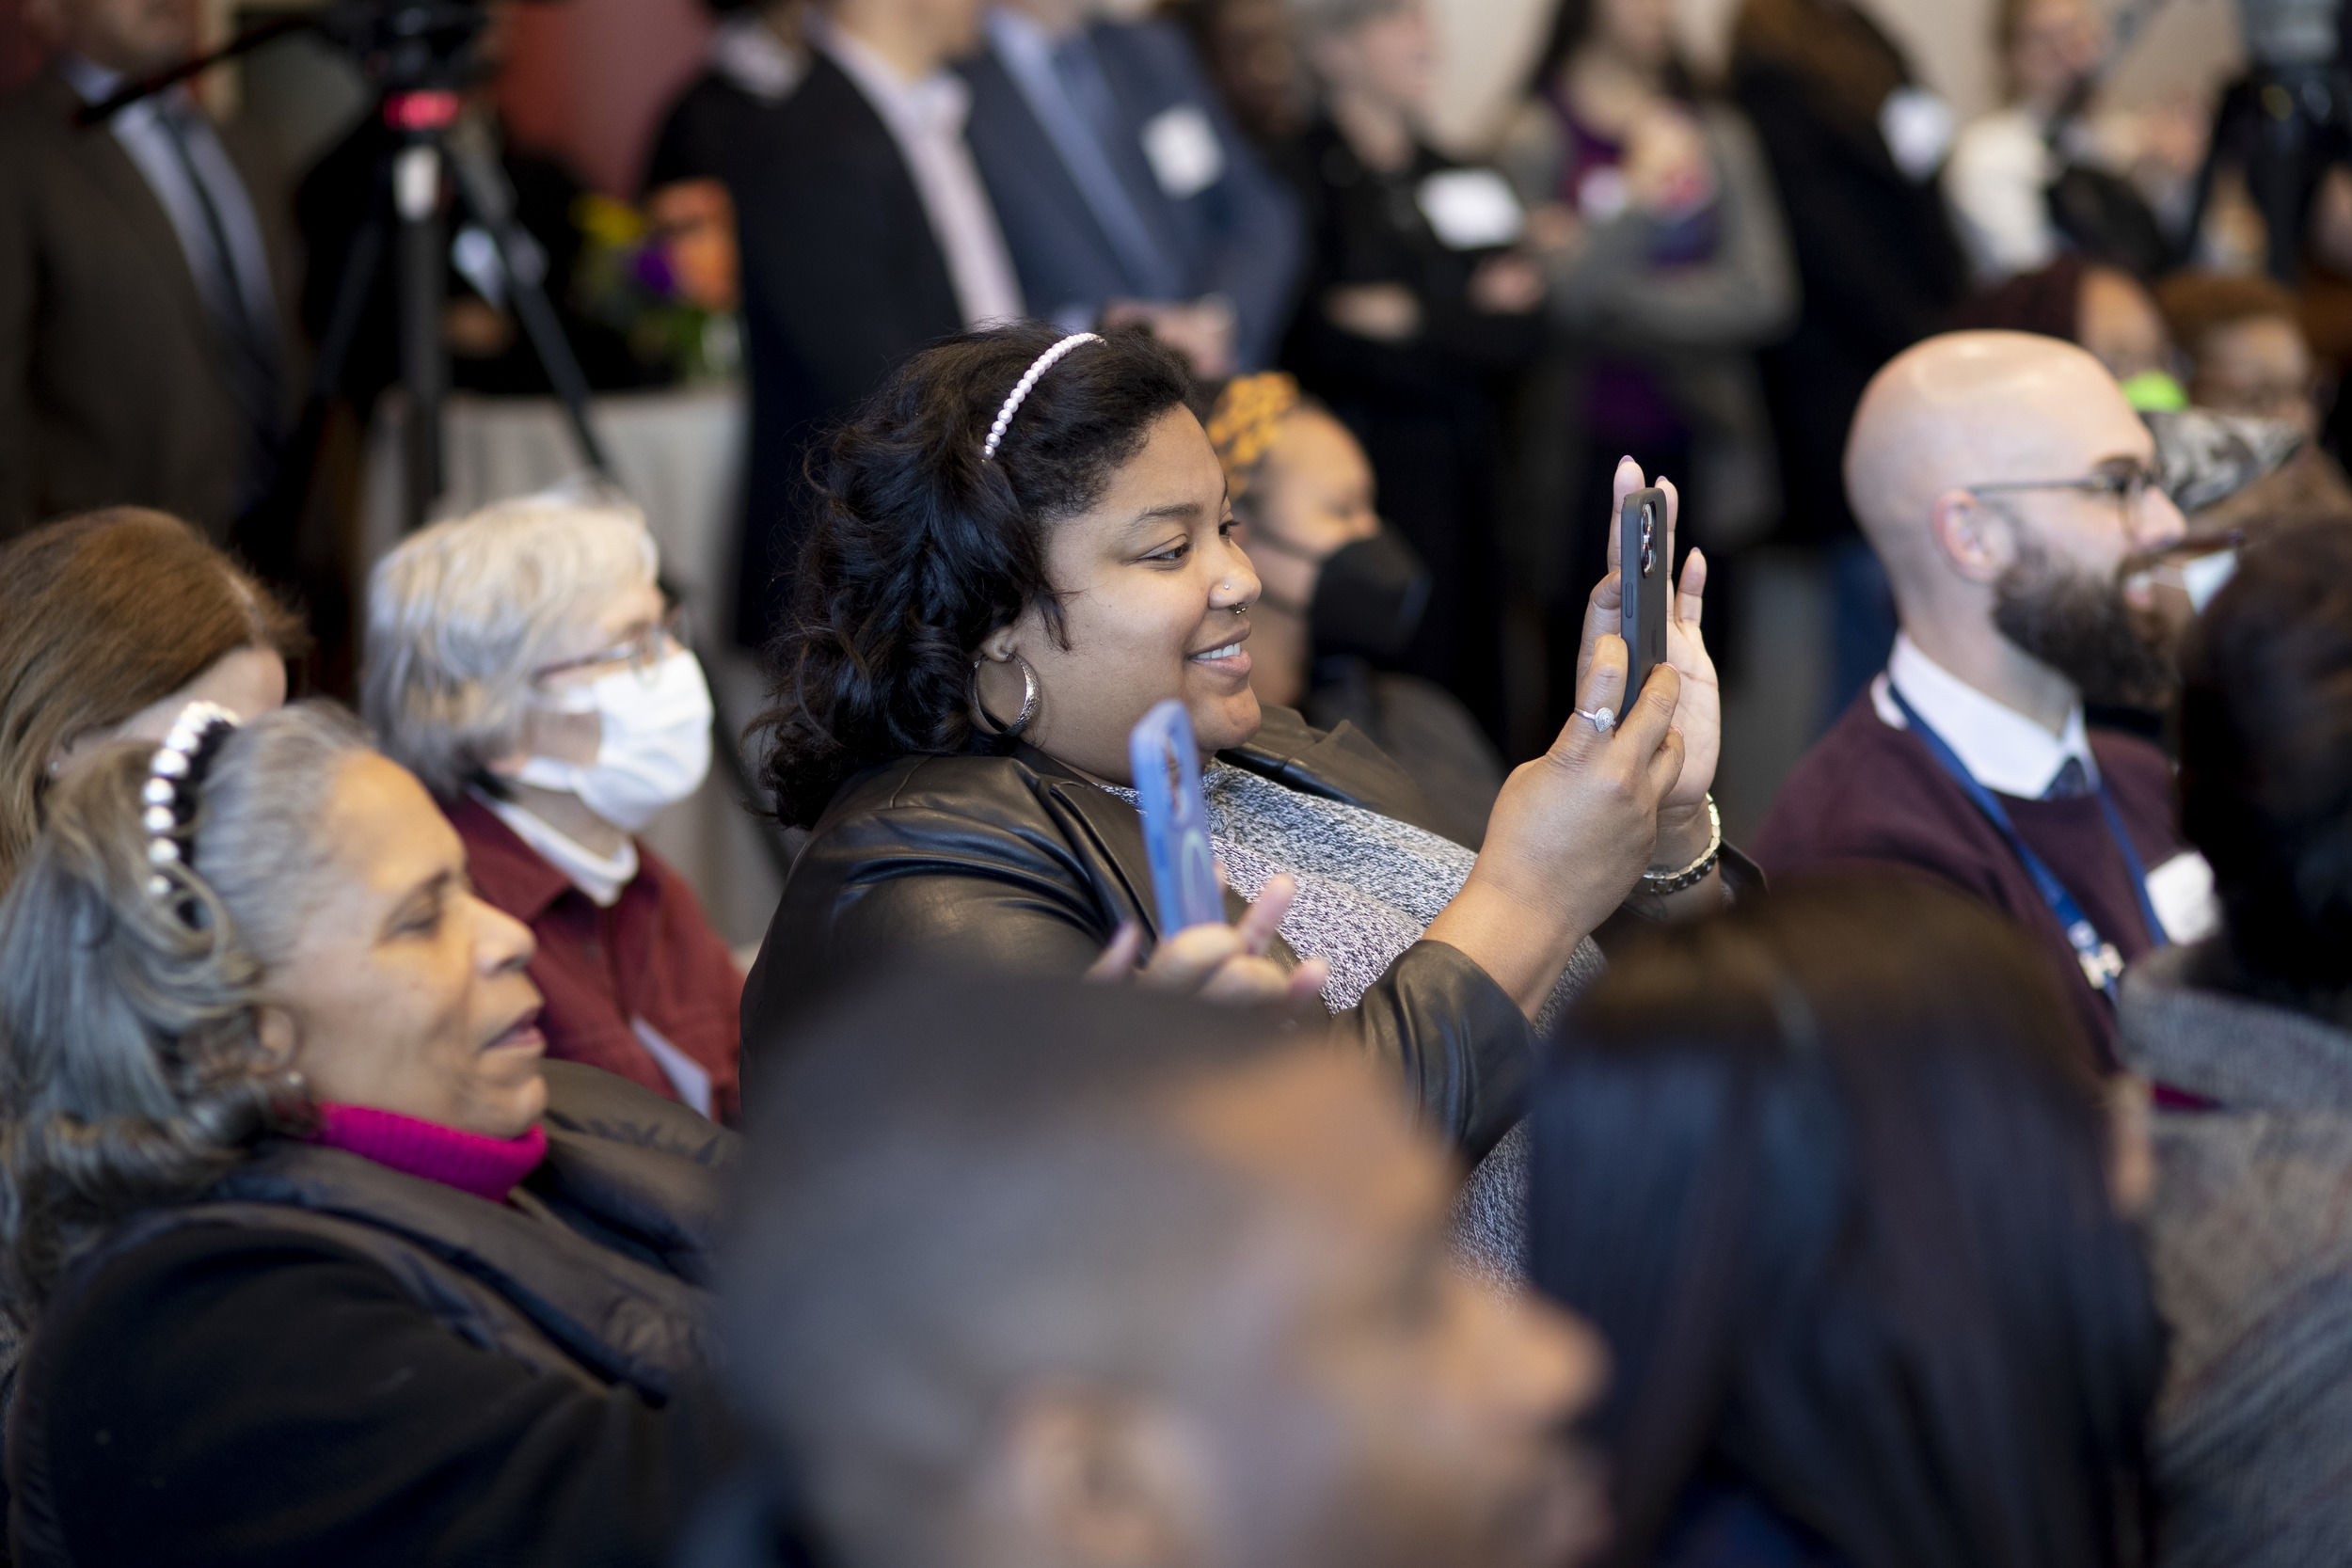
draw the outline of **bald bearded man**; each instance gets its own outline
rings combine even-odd
[[[1756,841],[1755,855],[1776,878],[1823,870],[1899,869],[1942,880],[1999,909],[2043,940],[2103,1063],[2112,1063],[2114,988],[2124,967],[2155,946],[2202,936],[2211,924],[2211,873],[2177,832],[2169,765],[2158,751],[2137,739],[2085,729],[2084,701],[2160,701],[2171,680],[2168,658],[2142,634],[2121,580],[2126,559],[2181,537],[2184,519],[2157,483],[2153,440],[2100,362],[2074,345],[2022,333],[1970,332],[1932,338],[1892,360],[1868,386],[1851,430],[1844,468],[1851,504],[1891,578],[1902,631],[1887,668],[1791,775]]]

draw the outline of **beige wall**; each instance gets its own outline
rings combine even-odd
[[[1447,53],[1438,131],[1456,146],[1473,146],[1507,107],[1549,13],[1549,0],[1432,0]],[[1997,89],[1989,37],[1994,0],[1860,0],[1909,52],[1915,69],[1964,116],[1991,104]],[[2184,87],[2203,90],[2233,74],[2239,57],[2234,0],[2169,0],[2117,75],[2117,99],[2136,103]],[[1720,64],[1728,25],[1740,0],[1678,0],[1685,40],[1694,60]]]

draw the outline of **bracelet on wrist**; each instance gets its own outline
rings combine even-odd
[[[1723,841],[1720,813],[1709,793],[1705,799],[1709,827],[1709,841],[1704,852],[1689,865],[1678,871],[1667,873],[1645,873],[1640,880],[1639,891],[1655,895],[1670,895],[1696,885],[1714,870],[1721,857]]]

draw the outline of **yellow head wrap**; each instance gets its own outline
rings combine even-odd
[[[1245,493],[1258,467],[1276,439],[1281,420],[1301,404],[1301,394],[1295,377],[1283,372],[1265,372],[1234,377],[1217,397],[1205,430],[1225,471],[1231,499],[1238,502]]]

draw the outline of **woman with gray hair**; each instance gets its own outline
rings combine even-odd
[[[35,1565],[397,1563],[655,1564],[717,1429],[703,1398],[706,1230],[733,1137],[663,1099],[595,1069],[544,1063],[529,930],[470,891],[463,846],[414,778],[379,754],[341,709],[306,702],[236,727],[220,708],[192,705],[160,745],[122,742],[68,774],[0,914],[0,1255],[9,1314],[28,1334],[8,1431],[13,1559]]]
[[[689,884],[633,836],[662,809],[691,795],[708,771],[714,709],[700,662],[679,641],[657,580],[658,550],[640,513],[626,501],[549,492],[498,504],[411,535],[373,574],[362,687],[364,712],[389,754],[424,781],[466,845],[482,895],[532,927],[539,946],[530,973],[548,1001],[543,1023],[551,1056],[603,1068],[730,1123],[737,1112],[741,975]]]

